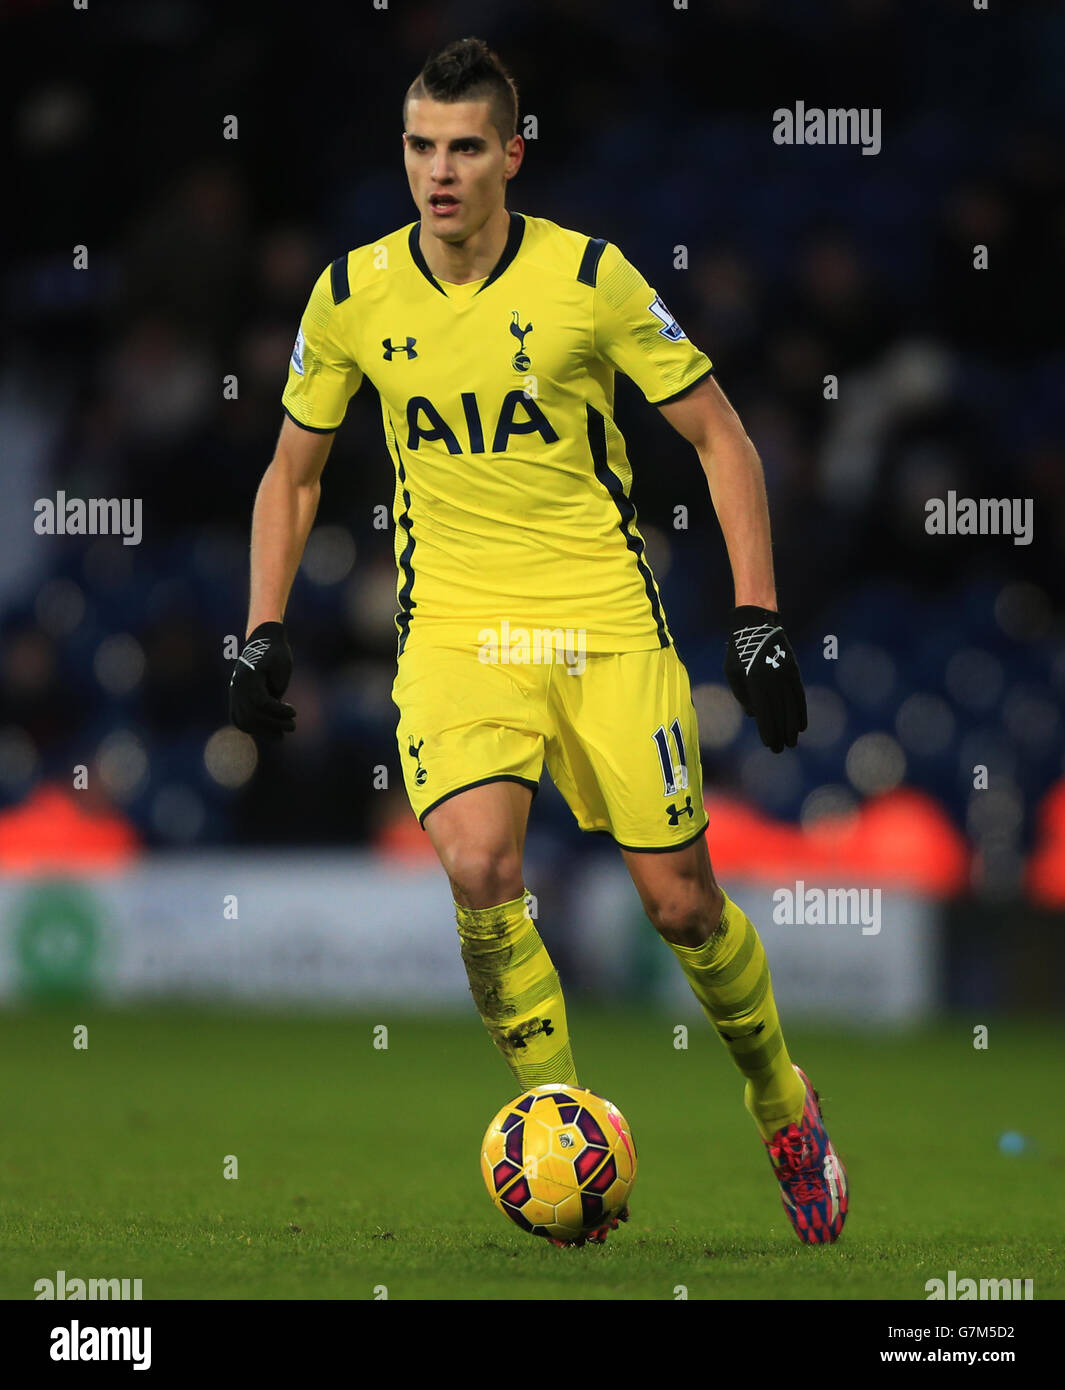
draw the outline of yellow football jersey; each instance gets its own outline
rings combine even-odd
[[[332,433],[342,423],[348,401],[367,376],[379,392],[386,441],[396,470],[394,509],[400,654],[412,623],[430,628],[443,644],[480,647],[486,631],[565,630],[578,634],[586,652],[632,651],[671,645],[672,640],[630,498],[632,474],[623,437],[613,421],[614,370],[625,372],[655,406],[677,398],[711,373],[711,362],[687,338],[657,294],[613,244],[511,211],[509,239],[497,265],[484,280],[460,286],[436,280],[420,252],[418,222],[340,256],[319,277],[303,315],[282,400],[287,415],[305,429]]]

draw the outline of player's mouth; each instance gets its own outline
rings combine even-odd
[[[458,200],[453,194],[441,192],[430,195],[429,200],[429,206],[437,216],[444,217],[454,215],[460,205]]]

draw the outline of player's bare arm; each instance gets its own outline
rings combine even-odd
[[[772,558],[769,514],[762,466],[757,453],[738,416],[715,379],[710,376],[677,402],[659,407],[664,417],[696,450],[708,482],[711,497],[724,537],[733,574],[736,606],[754,605],[771,611],[777,608]]]
[[[763,471],[758,455],[738,416],[716,382],[709,377],[679,400],[659,407],[666,419],[697,449],[726,544],[734,581],[735,598],[724,670],[732,690],[747,714],[756,719],[762,741],[775,753],[794,745],[807,724],[807,705],[797,660],[779,620],[773,571],[769,514]]]
[[[292,674],[292,656],[283,626],[284,611],[319,503],[321,477],[335,433],[300,428],[287,416],[283,422],[276,450],[257,491],[252,522],[249,613],[245,645],[234,666],[230,684],[230,712],[233,723],[247,733],[275,741],[295,728],[295,708],[281,700]]]
[[[333,433],[318,433],[302,429],[286,417],[283,422],[275,453],[261,481],[254,504],[251,533],[250,596],[247,635],[264,622],[282,622],[290,591],[319,505],[321,476],[335,437]]]

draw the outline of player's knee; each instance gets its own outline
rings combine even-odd
[[[691,883],[663,896],[648,908],[648,916],[658,932],[669,942],[686,946],[698,946],[708,938],[720,920],[725,900],[716,884],[708,887]]]
[[[490,907],[515,900],[524,890],[523,873],[520,855],[512,848],[501,849],[493,846],[465,846],[458,847],[447,855],[444,866],[450,880],[456,901],[471,908]]]

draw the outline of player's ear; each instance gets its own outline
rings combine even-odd
[[[506,161],[504,170],[506,179],[512,178],[520,168],[525,154],[525,140],[520,134],[515,134],[507,143],[505,150]]]

